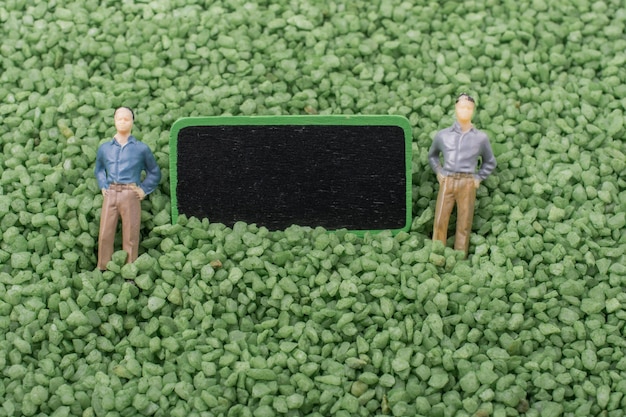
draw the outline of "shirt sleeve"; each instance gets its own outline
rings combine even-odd
[[[154,156],[148,146],[146,145],[143,152],[144,160],[144,166],[146,173],[144,180],[139,186],[144,191],[146,195],[152,193],[157,187],[160,181],[161,177],[161,171]]]
[[[482,160],[480,168],[476,175],[481,181],[485,179],[492,173],[495,168],[497,164],[496,160],[489,142],[488,138],[485,138],[482,147],[481,156]]]
[[[429,163],[433,171],[438,174],[441,172],[442,168],[440,161],[440,154],[441,150],[439,144],[440,146],[440,138],[438,133],[435,137],[429,151],[428,156]]]
[[[105,161],[105,153],[103,147],[104,146],[100,146],[97,152],[95,168],[95,175],[98,185],[100,189],[108,189],[107,177]]]

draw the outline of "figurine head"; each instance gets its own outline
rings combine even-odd
[[[461,93],[456,100],[455,108],[456,116],[457,120],[461,123],[467,123],[471,122],[475,107],[475,101],[472,97],[465,93]]]
[[[134,112],[128,107],[119,107],[114,114],[114,118],[116,130],[120,133],[129,134],[132,129],[134,120]]]

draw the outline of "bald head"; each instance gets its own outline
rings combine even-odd
[[[133,110],[129,107],[125,106],[120,106],[122,107],[117,108],[114,113],[114,119],[119,111],[124,111],[129,112],[133,121],[134,121],[134,114]]]

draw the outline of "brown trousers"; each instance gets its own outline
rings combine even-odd
[[[138,255],[141,214],[141,201],[134,189],[135,184],[111,184],[103,201],[99,231],[98,252],[98,260],[97,267],[101,270],[105,270],[107,263],[113,258],[115,235],[119,217],[121,217],[122,223],[122,238],[123,240],[122,249],[128,253],[127,264],[137,259]]]
[[[473,219],[476,193],[476,188],[472,174],[452,174],[443,178],[441,182],[436,204],[433,236],[433,240],[438,240],[446,244],[448,227],[450,216],[455,204],[457,207],[457,215],[456,232],[454,244],[454,249],[464,251],[467,258],[469,247],[469,242]]]

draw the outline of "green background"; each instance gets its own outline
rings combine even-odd
[[[625,186],[624,112],[626,104],[626,11],[621,1],[298,1],[41,1],[7,0],[0,5],[0,330],[0,416],[135,416],[328,416],[413,415],[436,416],[621,416],[626,405],[624,319],[626,193]],[[408,117],[412,127],[413,221],[409,233],[357,236],[296,227],[273,233],[245,223],[230,228],[186,218],[171,226],[168,165],[169,128],[180,116],[394,114]],[[164,174],[159,188],[142,205],[142,254],[136,264],[123,266],[123,254],[117,253],[108,273],[93,271],[101,198],[93,173],[97,145],[113,136],[113,109],[122,104],[136,109],[135,135],[152,147]],[[436,131],[453,123],[453,98],[464,90],[477,99],[475,124],[489,134],[499,166],[479,190],[469,261],[429,240],[437,185],[425,154]]]

